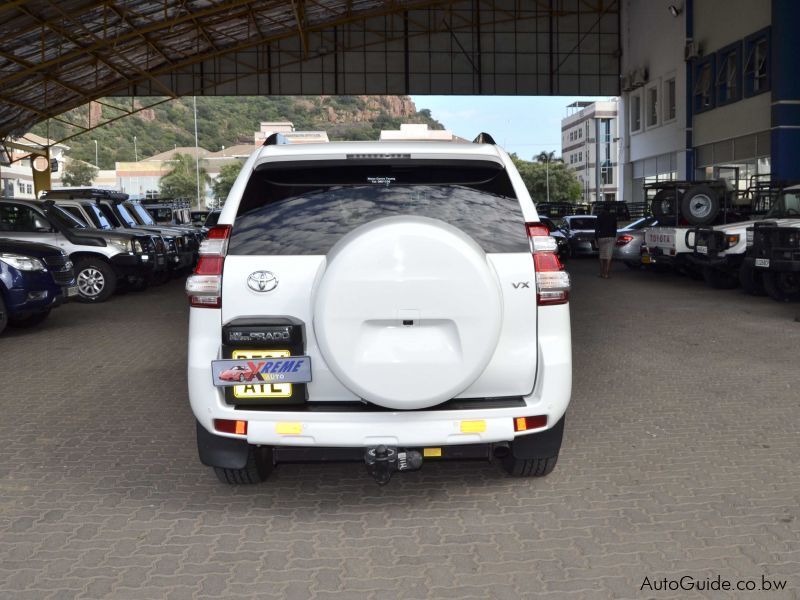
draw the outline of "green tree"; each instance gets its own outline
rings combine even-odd
[[[78,160],[67,159],[61,179],[64,186],[70,187],[79,186],[90,186],[98,173],[98,169],[94,166],[85,162]]]
[[[556,157],[556,151],[542,151],[533,159],[539,163],[546,163],[550,162],[561,161],[561,159]]]
[[[188,154],[176,153],[171,160],[172,164],[172,170],[161,178],[159,185],[162,196],[172,198],[195,198],[197,193],[197,182],[196,161],[194,157]],[[210,179],[205,169],[200,167],[200,194],[201,200],[205,195],[205,189]]]
[[[551,202],[576,202],[580,200],[581,194],[581,186],[574,172],[567,168],[560,158],[555,158],[553,153],[540,153],[536,158],[537,162],[531,162],[521,159],[513,153],[511,157],[535,203],[545,202],[547,198],[548,181],[549,177],[549,197]],[[542,154],[546,155],[548,159],[539,160]]]
[[[224,202],[229,192],[241,170],[242,165],[239,161],[222,166],[217,177],[212,184],[212,190],[214,198]]]

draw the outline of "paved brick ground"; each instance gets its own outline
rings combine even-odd
[[[664,275],[618,271],[609,282],[595,278],[593,261],[574,264],[573,321],[576,385],[558,470],[543,480],[509,479],[492,464],[427,465],[421,472],[397,477],[384,489],[372,484],[360,465],[282,466],[264,486],[238,489],[224,487],[197,460],[184,380],[187,313],[179,282],[97,306],[71,305],[59,309],[39,331],[7,331],[0,344],[0,598],[515,598],[549,595],[561,598],[691,598],[688,592],[639,591],[644,578],[697,577],[789,579],[787,592],[721,595],[708,597],[797,598],[800,591],[800,367],[800,324],[792,321],[799,307],[708,288],[697,282]]]

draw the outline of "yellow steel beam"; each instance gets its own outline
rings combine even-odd
[[[305,34],[305,8],[303,0],[292,0],[292,6],[297,26],[298,33],[302,44],[304,56],[307,57],[309,51],[308,40]]]

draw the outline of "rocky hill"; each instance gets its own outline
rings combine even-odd
[[[197,108],[199,145],[213,151],[239,143],[251,143],[260,121],[292,121],[297,130],[326,130],[332,140],[377,139],[381,129],[398,128],[402,122],[427,123],[431,128],[442,129],[442,125],[432,118],[428,110],[419,110],[408,96],[280,96],[276,97],[197,97]],[[194,124],[191,98],[181,98],[142,111],[73,138],[65,142],[70,148],[69,156],[91,163],[95,162],[95,140],[97,140],[100,168],[113,168],[115,161],[134,161],[134,136],[136,140],[136,153],[140,159],[179,146],[194,146]],[[72,111],[65,118],[80,123],[99,120],[114,117],[114,110],[94,103]],[[48,137],[59,140],[77,131],[60,122],[50,121]],[[47,123],[36,125],[33,131],[42,136],[48,136]],[[118,99],[104,99],[104,103],[121,106],[124,102]]]

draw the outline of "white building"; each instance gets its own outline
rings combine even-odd
[[[467,142],[467,140],[454,135],[450,130],[430,130],[427,124],[401,124],[399,130],[381,130],[379,141],[446,141]]]
[[[612,201],[623,200],[620,163],[618,117],[618,99],[612,99],[607,101],[587,102],[581,101],[572,103],[567,107],[568,115],[561,121],[562,146],[561,153],[563,161],[570,170],[574,171],[582,187],[582,201],[586,203],[601,201]]]
[[[329,141],[326,131],[295,131],[293,123],[288,121],[284,122],[261,122],[259,131],[254,132],[254,146],[262,145],[267,138],[272,134],[279,133],[284,136],[289,143],[324,143]]]
[[[778,90],[777,82],[796,80],[796,55],[775,45],[775,29],[795,21],[796,3],[774,0],[708,0],[698,1],[649,0],[648,2],[622,2],[622,47],[621,67],[625,129],[623,154],[626,200],[636,202],[644,200],[643,184],[658,181],[724,178],[744,189],[754,178],[795,179],[799,169],[789,160],[800,144],[793,114],[796,101],[782,101],[779,95],[788,93],[786,89]],[[784,157],[776,169],[776,152]],[[785,110],[773,110],[776,105],[785,105]]]

